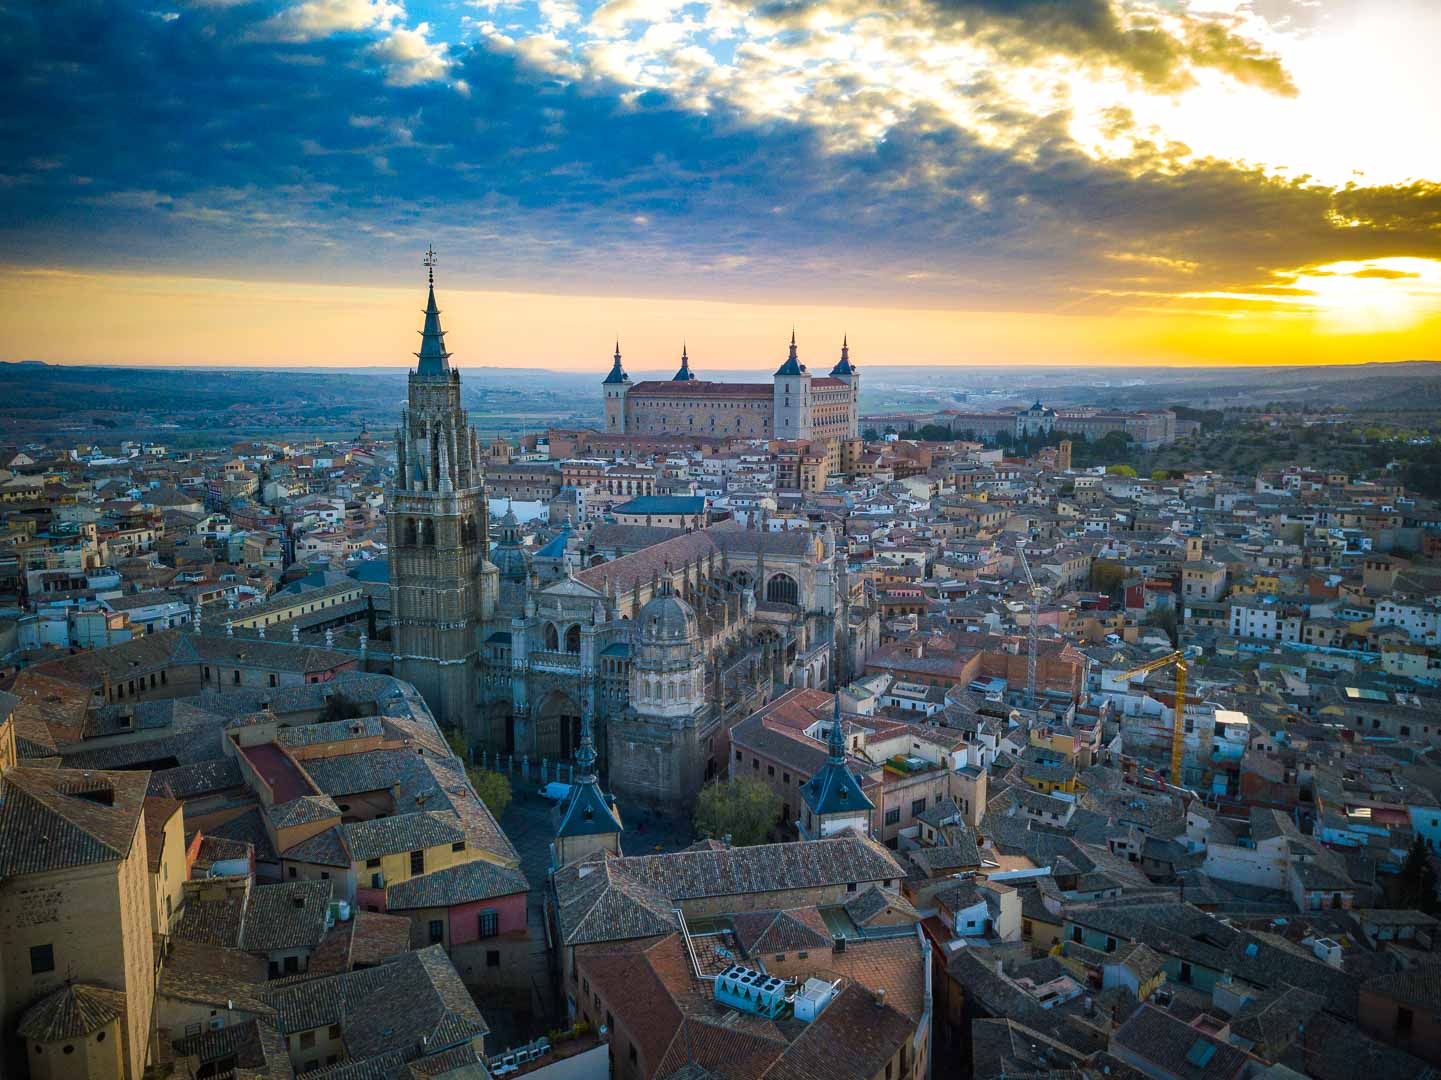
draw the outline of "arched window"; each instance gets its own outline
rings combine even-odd
[[[426,519],[421,524],[421,538],[422,546],[429,547],[434,547],[436,543],[435,526],[433,521]]]
[[[581,634],[579,625],[572,625],[567,630],[565,636],[565,651],[569,653],[579,653],[580,647]]]
[[[404,523],[404,536],[403,543],[407,546],[416,546],[418,541],[417,536],[417,524],[415,519],[406,519]]]
[[[769,579],[766,588],[765,597],[768,602],[792,604],[798,604],[798,587],[796,581],[787,574],[779,573]]]
[[[545,648],[550,651],[558,651],[559,647],[559,640],[557,631],[554,625],[550,624],[546,624],[544,632]]]

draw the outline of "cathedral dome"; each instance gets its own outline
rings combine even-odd
[[[689,604],[675,595],[664,595],[653,598],[640,610],[641,644],[668,644],[692,640],[699,637],[699,626],[695,612]]]
[[[518,544],[501,542],[496,545],[491,555],[491,561],[497,568],[502,579],[511,580],[524,580],[529,576],[531,565],[530,554]]]
[[[523,581],[527,579],[531,570],[531,557],[520,542],[520,524],[511,507],[499,521],[499,538],[491,555],[491,561],[497,568],[502,580]]]

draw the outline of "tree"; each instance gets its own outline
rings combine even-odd
[[[751,778],[741,778],[734,780],[713,782],[702,789],[697,799],[694,817],[695,830],[701,836],[719,840],[728,836],[734,846],[748,846],[765,842],[779,819],[781,806],[781,797],[762,781]]]
[[[1156,610],[1143,620],[1143,625],[1162,629],[1169,637],[1173,645],[1178,644],[1178,620],[1177,613],[1174,608],[1164,607]]]
[[[1117,475],[1129,477],[1137,477],[1137,472],[1133,467],[1123,464],[1107,465],[1105,472],[1110,475]]]
[[[342,692],[337,691],[330,696],[325,705],[320,717],[320,722],[332,722],[360,718],[366,715],[365,707],[348,697]]]
[[[494,818],[499,820],[511,801],[513,794],[509,778],[503,773],[468,765],[466,769],[467,776],[478,796]]]
[[[1423,837],[1416,834],[1404,861],[1396,882],[1396,893],[1400,906],[1419,910],[1429,914],[1441,913],[1441,903],[1437,896],[1437,877]]]
[[[880,441],[880,433],[873,427],[865,429],[862,433],[862,437],[865,441],[870,442]]]
[[[1092,590],[1109,594],[1119,595],[1121,587],[1129,572],[1125,566],[1120,563],[1097,559],[1093,562],[1090,571],[1090,586]]]
[[[499,820],[512,799],[513,794],[509,778],[504,774],[474,765],[471,752],[462,732],[456,728],[447,732],[447,741],[454,755],[463,763],[467,778],[478,796],[495,819]]]
[[[1153,469],[1151,473],[1151,480],[1155,482],[1164,482],[1170,479],[1171,473],[1165,469]]]

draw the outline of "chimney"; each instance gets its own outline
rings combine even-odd
[[[884,987],[876,989],[874,997],[875,1003],[877,1007],[882,1007],[885,1005],[886,993],[886,989]]]
[[[994,974],[998,977],[1003,977],[1004,973],[1003,968],[1003,964],[1001,959],[995,959],[993,965]]]

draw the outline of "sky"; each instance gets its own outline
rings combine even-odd
[[[795,327],[804,360],[829,361],[847,334],[858,364],[1250,364],[1441,360],[1441,63],[1441,3],[1424,0],[625,0],[0,0],[0,359],[77,363],[405,365],[416,346],[427,245],[438,251],[437,290],[456,364],[607,371],[615,337],[634,369],[667,367],[686,343],[696,370],[775,367]]]

